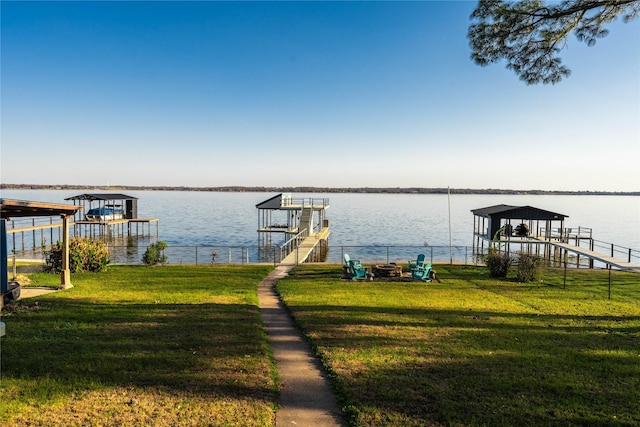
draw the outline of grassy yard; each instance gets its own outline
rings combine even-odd
[[[73,275],[74,288],[19,302],[13,310],[3,312],[2,320],[7,324],[7,335],[2,338],[2,377],[0,383],[0,426],[180,426],[233,425],[268,426],[273,424],[278,385],[257,305],[257,285],[272,268],[267,266],[228,267],[224,266],[170,266],[156,268],[123,266],[111,266],[106,273]],[[59,276],[34,274],[29,277],[32,285],[59,285]]]
[[[612,291],[608,300],[607,271],[570,270],[564,287],[563,270],[546,270],[540,282],[527,284],[489,278],[483,267],[436,265],[442,283],[341,281],[338,265],[303,265],[277,284],[279,291],[328,367],[351,426],[545,426],[549,425],[640,426],[640,275],[613,272]],[[270,266],[168,266],[153,268],[138,266],[111,266],[106,273],[72,275],[75,288],[23,301],[2,316],[8,332],[2,339],[2,378],[0,382],[0,425],[23,426],[272,426],[274,421],[278,383],[257,306],[257,284],[270,272]],[[59,285],[59,277],[46,274],[30,274],[31,286]]]
[[[441,283],[401,282],[349,282],[339,280],[340,266],[303,265],[278,284],[278,290],[331,372],[341,403],[352,426],[561,426],[570,425],[611,426],[640,426],[640,274],[613,272],[611,299],[608,299],[607,271],[571,270],[568,274],[564,290],[563,270],[545,270],[541,281],[529,284],[490,278],[483,267],[436,265]]]

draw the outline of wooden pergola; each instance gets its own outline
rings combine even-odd
[[[73,217],[83,207],[73,205],[6,199],[0,199],[0,221],[1,225],[0,232],[0,276],[1,274],[0,288],[3,294],[8,291],[7,242],[6,221],[12,218],[23,217],[61,216],[62,220],[62,234],[63,254],[61,278],[61,288],[66,289],[72,287],[70,278],[69,257],[69,218]]]

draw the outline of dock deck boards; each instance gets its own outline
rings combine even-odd
[[[547,245],[571,252],[608,265],[624,270],[640,273],[640,264],[633,263],[625,260],[578,246],[556,240],[547,240],[545,236],[539,235],[531,235],[522,238],[516,237],[504,238],[499,241],[500,244],[542,245]],[[580,234],[571,234],[569,239],[582,240],[588,240],[589,238],[581,236]],[[485,235],[475,235],[481,237],[486,241],[492,241]]]
[[[283,265],[297,265],[304,262],[318,245],[322,241],[327,239],[330,233],[329,228],[323,228],[321,231],[313,233],[302,241],[296,250],[293,251],[282,260],[280,264]]]
[[[582,255],[587,257],[621,269],[637,272],[640,272],[640,265],[618,259],[614,257],[584,248],[565,243],[557,242],[547,242],[552,245],[577,254]]]

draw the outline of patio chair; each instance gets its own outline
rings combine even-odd
[[[359,260],[351,260],[348,254],[345,254],[344,257],[346,270],[353,281],[361,279],[369,280],[372,276],[368,269],[364,268]]]
[[[419,254],[416,260],[409,260],[408,263],[409,270],[412,272],[416,271],[418,268],[423,267],[425,263],[426,257],[424,254]]]
[[[362,268],[362,265],[360,260],[351,260],[349,254],[345,253],[344,256],[345,265],[348,267],[352,261],[356,267],[361,268]]]
[[[432,269],[432,265],[433,264],[429,263],[417,268],[416,270],[412,272],[412,280],[416,279],[425,282],[430,282],[435,280],[436,274],[435,270]]]

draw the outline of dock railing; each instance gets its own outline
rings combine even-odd
[[[593,239],[592,242],[593,242],[591,250],[605,254],[615,258],[618,258],[634,264],[640,264],[640,250],[637,250],[614,244]]]
[[[580,226],[576,227],[567,227],[563,229],[555,228],[550,229],[548,235],[552,240],[557,240],[561,242],[568,243],[572,239],[579,241],[579,240],[592,239],[593,229],[588,227]],[[539,234],[539,238],[545,238],[547,235],[547,231],[545,228],[541,228]]]
[[[592,228],[579,226],[578,228],[572,227],[565,228],[562,233],[557,229],[551,230],[550,234],[551,238],[559,241],[563,243],[572,244],[577,247],[585,248],[589,250],[613,257],[631,263],[640,264],[640,250],[635,249],[612,243],[599,240],[593,238],[593,232]],[[541,237],[545,235],[545,230],[541,228]]]
[[[281,203],[282,207],[292,206],[307,207],[325,208],[329,206],[329,198],[283,198]]]
[[[306,239],[309,235],[309,230],[306,228],[299,233],[294,236],[288,240],[281,246],[279,252],[281,257],[277,260],[274,259],[274,263],[279,262],[285,258],[291,253],[297,249],[304,239]]]

